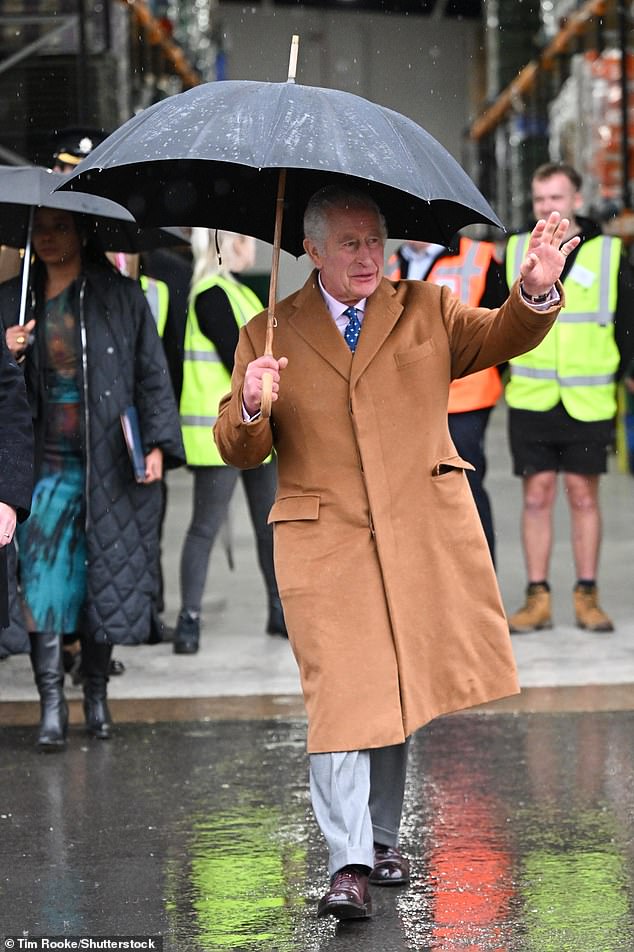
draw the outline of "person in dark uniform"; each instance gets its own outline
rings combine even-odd
[[[17,522],[25,521],[30,511],[34,468],[31,414],[22,373],[7,347],[2,333],[0,337],[0,628],[7,628],[9,624],[7,561],[7,552],[12,543]],[[0,657],[5,656],[2,646],[2,637],[0,632]]]

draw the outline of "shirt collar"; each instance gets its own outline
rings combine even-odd
[[[318,272],[318,281],[319,287],[328,309],[332,317],[336,320],[341,316],[348,306],[334,298],[324,287],[321,278],[320,272]],[[367,298],[364,298],[357,302],[355,308],[363,314],[365,309]]]
[[[431,257],[435,257],[442,252],[446,250],[445,246],[431,242],[425,249],[420,250],[413,248],[409,245],[405,244],[400,249],[402,256],[409,261],[424,260]]]

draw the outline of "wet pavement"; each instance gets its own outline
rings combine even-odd
[[[205,601],[201,650],[197,656],[173,656],[170,643],[115,650],[128,670],[109,684],[116,730],[111,742],[90,741],[83,732],[80,688],[68,686],[72,723],[67,751],[45,756],[34,749],[37,704],[28,658],[21,656],[0,662],[0,951],[4,936],[160,936],[169,952],[315,952],[321,950],[384,952],[630,952],[634,947],[634,621],[631,582],[634,481],[612,468],[603,487],[605,533],[601,579],[602,600],[618,626],[612,635],[592,635],[575,629],[571,617],[572,573],[566,511],[559,505],[553,571],[556,625],[552,631],[514,638],[523,694],[473,712],[440,719],[414,736],[401,841],[413,864],[413,883],[405,890],[373,889],[374,919],[341,926],[315,917],[316,902],[326,886],[326,853],[310,809],[305,750],[305,722],[295,665],[287,641],[264,635],[265,605],[243,498],[238,495],[233,518],[235,572],[229,572],[221,547],[214,551]],[[524,582],[518,527],[519,485],[510,476],[502,413],[496,410],[489,438],[489,477],[498,534],[498,575],[509,610],[520,604]],[[166,579],[167,622],[173,621],[178,609],[178,555],[189,512],[190,476],[183,472],[171,474],[163,560]]]
[[[73,730],[65,755],[34,755],[28,728],[6,727],[0,734],[1,935],[161,935],[167,951],[269,952],[446,950],[553,952],[625,952],[634,948],[634,778],[634,712],[552,714],[467,714],[444,718],[414,737],[401,842],[412,860],[413,879],[408,889],[373,889],[373,921],[343,925],[315,918],[315,905],[324,887],[325,852],[311,814],[307,790],[302,719],[163,723],[155,725],[120,725],[114,742],[87,741],[79,728]]]

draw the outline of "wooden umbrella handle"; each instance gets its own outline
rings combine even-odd
[[[275,300],[277,281],[277,262],[274,262],[271,278],[269,297],[269,303],[264,353],[265,356],[273,356],[273,330],[276,323],[275,314]],[[262,391],[260,408],[262,417],[267,419],[270,418],[272,405],[272,394],[273,378],[271,372],[265,371],[262,378]]]
[[[264,352],[266,356],[273,356],[273,332],[276,325],[275,310],[277,295],[277,283],[279,264],[284,200],[286,180],[286,169],[281,169],[279,174],[276,207],[273,251],[268,306],[266,335]],[[265,372],[262,379],[261,415],[265,418],[270,418],[272,403],[272,376],[271,372]]]
[[[272,389],[273,379],[272,375],[269,371],[265,371],[262,378],[261,411],[262,417],[266,419],[270,418],[272,406]]]

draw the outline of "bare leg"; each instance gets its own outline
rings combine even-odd
[[[571,518],[572,545],[576,571],[578,579],[592,580],[596,579],[601,538],[601,516],[599,506],[599,476],[567,473],[564,476],[564,484],[567,495]]]
[[[529,583],[547,580],[549,571],[553,531],[552,525],[557,483],[557,473],[553,471],[546,471],[523,477],[522,537]]]

